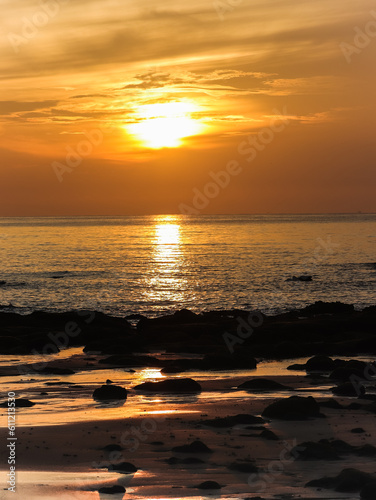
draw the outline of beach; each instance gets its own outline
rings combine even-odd
[[[1,342],[1,386],[36,405],[16,409],[17,497],[56,499],[65,498],[141,498],[145,499],[224,498],[240,499],[257,498],[360,498],[361,485],[328,488],[306,487],[307,482],[327,476],[334,477],[349,468],[373,475],[374,469],[375,402],[376,398],[374,359],[376,347],[373,328],[376,312],[373,306],[357,312],[352,306],[336,303],[317,303],[304,309],[270,317],[255,311],[234,310],[197,314],[185,310],[157,318],[120,319],[86,311],[57,314],[37,313],[27,316],[1,313],[3,331],[18,343]],[[274,401],[289,400],[296,395],[305,405],[311,395],[319,406],[319,414],[316,410],[267,416],[264,412]],[[143,383],[192,379],[200,385],[199,390],[175,387],[143,390]],[[95,400],[92,393],[103,385],[127,389],[126,400]],[[317,443],[321,440],[347,443],[334,450],[326,443],[316,456],[305,443]],[[346,396],[333,394],[332,389],[349,381],[354,393]],[[210,448],[179,451],[173,449],[198,441]],[[100,489],[116,485],[125,488],[124,493],[97,493]],[[135,472],[116,471],[116,466],[125,462],[134,466]],[[6,443],[8,428],[1,429],[1,442]],[[238,386],[249,381],[257,382],[248,388]],[[4,498],[11,498],[12,492],[3,491]],[[2,409],[1,416],[3,425],[7,411]],[[51,352],[54,339],[56,350]],[[362,384],[365,394],[359,392]]]

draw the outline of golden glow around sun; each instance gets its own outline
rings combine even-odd
[[[146,147],[156,149],[168,147],[169,148],[179,147],[182,143],[183,139],[190,136],[196,135],[202,131],[203,125],[197,120],[192,118],[191,114],[197,110],[196,106],[190,103],[182,102],[167,102],[140,106],[137,113],[138,122],[126,126],[129,133],[133,135]]]

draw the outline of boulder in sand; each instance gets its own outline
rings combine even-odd
[[[306,397],[293,396],[288,398],[276,401],[270,405],[263,411],[262,415],[269,418],[275,418],[285,420],[304,420],[313,417],[323,417],[319,410],[320,410],[319,406],[315,399],[312,396]]]
[[[331,389],[333,393],[334,394],[338,396],[357,397],[365,394],[366,391],[364,386],[359,384],[355,385],[351,382],[347,382]]]
[[[357,380],[362,379],[360,380],[365,380],[364,372],[360,370],[344,367],[338,367],[330,374],[329,378],[332,380],[336,380],[344,382],[351,380],[355,377]]]
[[[314,371],[327,372],[331,372],[336,368],[336,364],[334,360],[327,356],[320,355],[310,358],[306,363],[306,371]]]
[[[290,277],[285,280],[287,282],[289,282],[293,281],[293,282],[297,281],[304,282],[308,282],[312,281],[312,276],[308,275],[302,275],[298,276],[294,276]]]
[[[256,378],[247,381],[238,386],[238,389],[243,389],[252,392],[271,392],[278,391],[293,390],[291,387],[285,386],[273,380],[260,378]]]
[[[299,460],[338,460],[341,458],[337,452],[336,447],[326,440],[323,440],[318,442],[304,442],[300,444],[292,449],[292,456]]]
[[[211,490],[217,489],[215,490],[221,489],[221,487],[217,482],[213,481],[205,481],[197,486],[198,489]]]
[[[335,477],[325,477],[311,481],[306,484],[306,487],[314,487],[328,489],[333,489],[338,492],[358,492],[366,485],[372,482],[376,481],[376,477],[370,474],[352,468],[348,468],[341,471],[339,475]]]
[[[138,471],[138,468],[131,463],[127,462],[120,462],[122,463],[115,464],[111,464],[108,468],[109,471],[113,471],[122,473],[126,474],[130,474],[134,473]]]
[[[360,499],[363,500],[375,500],[376,494],[376,480],[374,481],[369,482],[363,486],[360,492]]]
[[[175,379],[171,379],[165,380],[158,382],[146,382],[138,385],[134,387],[135,390],[148,392],[159,393],[197,393],[201,392],[201,385],[192,379],[188,378],[177,378]]]
[[[124,487],[120,485],[116,485],[112,486],[99,488],[98,492],[102,494],[114,494],[125,493],[126,491]]]
[[[208,426],[220,428],[225,428],[232,427],[236,425],[250,425],[263,423],[266,421],[260,417],[255,416],[248,414],[237,414],[239,415],[223,417],[218,417],[214,419],[205,420],[200,422],[201,423]]]
[[[93,394],[93,398],[98,401],[113,400],[127,400],[127,390],[119,386],[113,385],[102,385],[101,387],[94,390]]]
[[[109,452],[120,451],[124,449],[120,446],[121,445],[116,444],[111,444],[104,446],[102,449],[105,451]]]
[[[180,459],[176,457],[171,457],[165,460],[167,464],[174,465],[196,465],[203,464],[206,463],[202,460],[196,457],[189,457]]]
[[[236,352],[231,355],[226,353],[208,354],[205,356],[201,363],[201,369],[206,370],[216,370],[221,371],[225,370],[256,369],[257,367],[257,363],[256,359],[250,356],[246,353]]]
[[[260,437],[267,440],[275,441],[279,441],[279,437],[272,431],[268,429],[264,429],[260,434]]]
[[[31,407],[37,404],[27,399],[21,398],[18,399],[15,399],[15,404],[16,408],[27,407]],[[2,403],[0,405],[1,408],[8,408],[8,401],[6,401]]]
[[[258,473],[258,468],[253,463],[249,462],[233,462],[229,467],[230,470],[232,470],[243,473]]]
[[[42,369],[38,370],[41,374],[56,375],[70,375],[75,374],[75,371],[69,368],[64,368],[53,366],[47,366]]]
[[[212,450],[205,445],[204,443],[199,440],[197,440],[188,445],[185,445],[179,446],[172,448],[172,451],[182,453],[212,453]]]
[[[346,304],[339,302],[329,302],[318,301],[300,310],[300,314],[311,315],[331,314],[354,313],[354,306],[350,304]]]

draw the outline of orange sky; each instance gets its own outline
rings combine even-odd
[[[1,86],[0,109],[0,216],[47,215],[95,215],[175,213],[251,213],[376,212],[375,161],[376,8],[373,0],[219,0],[214,2],[171,0],[18,0],[2,0],[0,51]]]

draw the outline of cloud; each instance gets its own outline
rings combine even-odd
[[[58,101],[54,100],[46,100],[44,101],[33,101],[35,102],[27,101],[0,101],[0,115],[10,115],[14,113],[26,111],[31,111],[49,108],[49,107],[57,105]]]

